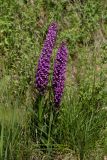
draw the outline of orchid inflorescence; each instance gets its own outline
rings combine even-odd
[[[45,89],[48,83],[48,79],[50,66],[50,59],[52,54],[52,50],[55,44],[55,42],[57,34],[57,27],[56,23],[52,23],[49,28],[48,31],[45,42],[44,43],[44,44],[41,55],[40,56],[39,62],[38,63],[38,67],[36,75],[36,79],[35,83],[37,88],[40,92],[44,92]]]
[[[37,89],[40,93],[44,93],[48,84],[49,71],[50,67],[50,62],[53,48],[54,48],[57,35],[57,25],[56,23],[52,23],[49,27],[48,32],[46,36],[46,40],[45,40],[41,55],[40,56],[38,63],[38,68],[37,68],[35,84]],[[61,101],[61,99],[63,92],[64,88],[65,76],[67,60],[67,56],[68,52],[67,48],[66,43],[62,42],[58,50],[54,64],[53,78],[52,85],[54,96],[54,102],[55,106],[59,106]]]
[[[66,69],[67,59],[67,52],[68,54],[67,48],[65,43],[62,43],[58,50],[54,65],[53,81],[53,85],[54,97],[54,102],[56,106],[59,106],[63,92],[64,88],[65,76]]]

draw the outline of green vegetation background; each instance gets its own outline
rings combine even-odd
[[[71,159],[101,160],[103,156],[107,154],[106,118],[107,100],[107,0],[16,0],[1,0],[0,3],[1,12],[0,25],[0,34],[1,38],[0,47],[0,95],[1,99],[0,108],[0,160],[36,160],[36,158],[43,159]],[[33,110],[33,106],[36,95],[36,90],[34,86],[35,74],[37,63],[43,44],[48,26],[53,21],[58,22],[58,33],[56,45],[53,54],[52,64],[57,51],[58,47],[62,40],[66,40],[68,45],[69,53],[66,82],[64,94],[62,101],[58,118],[58,123],[54,125],[55,132],[50,135],[53,140],[50,145],[52,147],[41,148],[37,138],[36,141],[32,140],[30,133],[30,121]],[[47,144],[47,140],[40,134],[43,143]],[[39,129],[35,129],[35,133],[38,132]],[[48,92],[45,97],[48,98]]]

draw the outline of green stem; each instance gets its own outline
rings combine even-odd
[[[50,153],[50,151],[49,146],[50,148],[50,142],[51,132],[53,119],[53,113],[52,109],[50,115],[49,126],[48,137],[48,141],[47,146]]]

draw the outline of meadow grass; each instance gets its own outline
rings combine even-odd
[[[107,4],[105,0],[75,0],[71,1],[67,0],[24,0],[14,1],[1,0],[0,3],[1,12],[0,25],[1,32],[0,53],[0,104],[0,160],[37,160],[35,159],[56,160],[60,159],[67,160],[101,160],[107,153],[107,102],[107,39]],[[58,23],[58,34],[56,44],[51,61],[50,80],[48,88],[46,92],[39,103],[35,105],[38,93],[34,85],[36,68],[46,34],[49,24],[54,21]],[[58,110],[53,109],[52,97],[53,97],[51,86],[54,59],[58,48],[62,40],[66,40],[69,52],[67,68],[67,73],[64,93],[61,104]]]

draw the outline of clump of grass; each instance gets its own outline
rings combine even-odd
[[[69,147],[67,148],[72,148],[76,153],[80,155],[80,159],[86,159],[97,146],[98,144],[103,145],[104,143],[104,130],[106,127],[106,113],[104,109],[100,106],[96,106],[96,101],[97,95],[93,95],[95,96],[95,98],[93,102],[93,97],[87,100],[87,98],[83,97],[84,95],[81,97],[77,94],[76,98],[72,97],[72,93],[70,92],[68,96],[69,96],[69,102],[65,103],[66,99],[64,102],[62,110],[62,113],[59,118],[59,124],[61,125],[58,125],[59,131],[57,131],[61,142],[59,142],[65,144]],[[85,91],[80,90],[80,92],[84,92]],[[87,89],[87,95],[89,91]],[[98,140],[100,139],[101,141]]]

